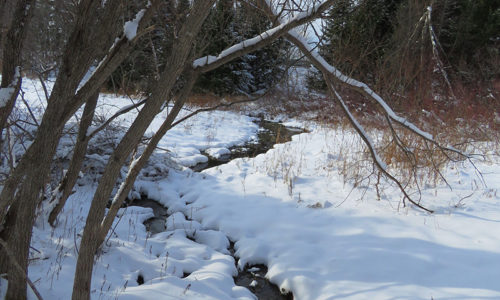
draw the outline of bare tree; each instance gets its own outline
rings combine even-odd
[[[2,53],[3,49],[3,45],[12,17],[12,13],[14,2],[13,0],[0,0],[0,47],[2,48],[0,51],[0,56]]]
[[[51,201],[55,203],[55,205],[49,215],[48,221],[53,227],[57,217],[73,190],[74,185],[75,185],[86,154],[87,147],[91,137],[87,133],[94,116],[99,94],[95,93],[87,102],[79,124],[79,128],[77,137],[77,141],[73,151],[73,155],[68,169],[60,184],[54,192]]]
[[[194,3],[186,20],[182,26],[167,62],[168,67],[162,74],[150,97],[111,156],[95,193],[91,206],[82,238],[75,275],[73,293],[73,299],[90,299],[90,286],[94,257],[97,249],[104,240],[101,234],[101,223],[104,216],[106,205],[122,166],[136,146],[150,123],[159,112],[164,101],[168,98],[175,83],[182,72],[194,41],[208,13],[209,9],[213,4],[213,0],[199,0]]]

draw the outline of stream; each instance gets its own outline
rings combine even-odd
[[[215,159],[202,152],[202,154],[207,156],[208,162],[198,164],[190,169],[198,172],[213,167],[224,164],[236,158],[253,157],[271,150],[275,144],[283,143],[291,141],[292,136],[300,133],[307,132],[303,129],[294,127],[287,127],[280,123],[268,121],[262,119],[255,122],[261,127],[258,133],[258,140],[253,142],[249,142],[241,146],[236,146],[229,148],[232,153],[217,159]],[[292,293],[282,293],[276,285],[270,282],[265,276],[267,272],[267,266],[263,265],[255,265],[253,266],[245,266],[244,270],[239,270],[238,276],[234,277],[236,285],[245,287],[251,291],[258,299],[275,300],[280,300],[293,299]],[[133,201],[128,205],[152,208],[154,216],[144,222],[146,229],[150,234],[154,234],[162,232],[166,230],[166,218],[168,217],[167,208],[143,195],[140,199]],[[234,242],[231,242],[229,249],[230,254],[234,257],[236,264],[238,259],[235,255]]]
[[[225,155],[217,159],[210,156],[204,152],[200,153],[208,157],[208,162],[200,163],[190,168],[198,173],[208,168],[216,167],[216,166],[224,164],[236,158],[252,158],[260,154],[264,153],[273,148],[274,145],[291,141],[292,136],[298,134],[306,132],[304,129],[295,127],[289,127],[277,122],[268,121],[263,119],[261,119],[254,122],[259,125],[260,129],[257,135],[257,141],[248,142],[243,145],[230,147],[231,154]]]

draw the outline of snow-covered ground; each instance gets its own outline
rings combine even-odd
[[[147,233],[143,222],[154,215],[150,208],[130,207],[123,209],[106,244],[97,258],[92,284],[92,299],[254,299],[253,295],[248,289],[236,286],[232,277],[245,265],[264,264],[268,266],[267,278],[284,290],[291,291],[296,299],[500,299],[500,158],[492,156],[476,165],[482,172],[486,186],[482,184],[474,168],[467,164],[452,165],[444,172],[453,190],[443,185],[426,185],[423,189],[423,199],[428,207],[436,211],[433,215],[400,206],[401,195],[395,187],[385,184],[378,202],[376,190],[372,186],[354,188],[342,179],[339,161],[344,143],[356,140],[353,132],[308,125],[311,131],[293,137],[292,142],[277,145],[271,150],[254,158],[236,159],[226,164],[197,173],[187,169],[170,169],[166,177],[141,176],[134,189],[170,208],[166,231],[152,236]],[[34,230],[29,275],[45,299],[69,299],[81,232],[95,185],[90,183],[79,186],[66,205],[54,230],[40,217]],[[155,158],[155,164],[162,164],[163,149],[168,149],[178,163],[188,166],[199,160],[199,150],[224,148],[254,139],[258,129],[250,118],[231,112],[217,112],[201,114],[171,131],[163,140]],[[129,103],[127,99],[106,95],[101,100],[104,104],[101,113],[110,114]],[[155,131],[164,116],[159,116],[149,130]],[[229,252],[230,241],[234,242],[236,262]],[[121,123],[130,122],[133,112],[122,118]],[[5,291],[5,281],[1,280],[0,291]],[[26,97],[35,97],[35,93],[27,93]],[[139,276],[145,283],[138,285]]]

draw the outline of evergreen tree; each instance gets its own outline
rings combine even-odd
[[[402,0],[366,0],[362,1],[348,0],[340,0],[333,5],[328,13],[323,31],[323,40],[319,47],[320,53],[331,63],[344,72],[359,79],[373,84],[375,79],[374,75],[380,60],[384,55],[390,44],[390,39],[394,29],[396,12]],[[308,84],[309,88],[322,90],[326,88],[318,71],[313,71],[308,78]]]
[[[284,42],[280,40],[265,48],[246,55],[215,70],[202,75],[197,82],[196,89],[202,92],[210,91],[219,95],[230,94],[250,93],[267,88],[275,82],[276,74],[283,71],[284,58],[281,54],[285,46]],[[264,30],[268,29],[272,26],[266,18],[243,7],[231,0],[219,0],[206,21],[210,29],[201,36],[200,44],[206,44],[202,55],[216,55],[228,47],[236,43],[255,36]]]
[[[500,76],[500,68],[497,63],[490,63],[498,60],[500,55],[499,51],[500,41],[500,1],[484,0],[457,0],[444,3],[437,3],[433,21],[436,25],[437,33],[445,54],[448,61],[461,77],[469,72],[469,78],[480,75],[484,79],[489,79],[496,76]]]
[[[318,50],[331,62],[344,72],[375,86],[382,85],[387,89],[391,85],[404,89],[411,88],[424,91],[429,89],[423,86],[423,81],[429,81],[434,66],[432,47],[428,29],[418,22],[425,12],[428,6],[432,5],[432,23],[439,45],[438,50],[447,67],[452,66],[448,70],[451,77],[471,82],[478,80],[489,80],[500,77],[500,68],[498,62],[500,58],[500,1],[479,0],[418,1],[414,0],[340,0],[329,10],[323,33],[323,41]],[[326,88],[318,72],[312,71],[307,79],[309,88],[321,90]],[[387,78],[394,75],[395,71],[401,78]],[[418,30],[417,36],[410,37]],[[382,78],[385,82],[376,82]]]
[[[120,91],[133,93],[150,91],[155,82],[152,78],[157,78],[159,73],[163,71],[165,64],[165,59],[169,55],[176,32],[184,18],[187,10],[190,6],[189,0],[181,0],[177,1],[167,1],[161,4],[158,9],[162,13],[158,13],[151,21],[156,25],[154,30],[142,37],[133,53],[128,57],[124,61],[113,73],[106,85],[107,89],[117,92]],[[133,19],[139,8],[144,6],[143,0],[128,2],[128,15],[124,17],[128,20]]]
[[[163,11],[154,21],[158,26],[138,43],[138,47],[131,56],[126,59],[112,75],[107,83],[107,88],[114,91],[125,91],[129,92],[148,91],[155,82],[150,80],[154,74],[163,71],[164,58],[167,57],[172,46],[172,42],[190,4],[189,0],[180,0],[175,2],[171,1],[165,3],[159,8]],[[270,87],[280,76],[274,76],[283,70],[283,66],[285,59],[283,53],[285,45],[284,41],[280,40],[265,48],[258,50],[226,64],[213,71],[201,75],[194,89],[199,92],[212,92],[219,95],[249,93]],[[219,0],[215,5],[206,21],[206,30],[203,31],[198,39],[196,56],[215,55],[234,44],[254,36],[271,27],[271,23],[261,14],[242,7],[231,0]],[[129,1],[129,15],[125,18],[132,19],[139,6],[140,1]]]

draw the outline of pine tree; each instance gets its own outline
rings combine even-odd
[[[456,0],[443,3],[437,3],[433,22],[436,23],[436,27],[438,36],[448,61],[459,75],[463,76],[467,74],[468,79],[473,80],[471,77],[480,75],[484,79],[488,79],[496,76],[500,76],[500,69],[497,63],[490,63],[500,56],[499,50],[500,42],[500,1],[476,0]]]
[[[186,13],[190,6],[189,0],[182,0],[178,1],[166,1],[157,9],[162,12],[158,14],[151,21],[156,25],[154,30],[142,37],[133,53],[115,70],[106,84],[107,89],[117,92],[129,92],[134,93],[143,92],[147,93],[156,83],[151,78],[157,79],[159,74],[163,71],[166,57],[170,54],[174,37],[184,19]],[[128,14],[125,19],[132,19],[139,8],[144,6],[143,0],[131,1],[128,4]]]
[[[200,92],[212,92],[219,95],[249,93],[270,87],[275,81],[278,73],[283,71],[284,58],[281,54],[285,46],[284,41],[278,41],[269,46],[247,55],[205,74],[201,75],[195,88]],[[255,36],[262,31],[271,27],[270,22],[260,15],[240,6],[232,0],[219,0],[207,20],[210,30],[203,33],[200,43],[206,45],[202,55],[216,55],[233,44]]]
[[[366,0],[362,1],[346,0],[340,0],[333,5],[328,13],[323,31],[323,40],[319,47],[320,53],[331,63],[344,72],[359,79],[373,84],[375,72],[380,60],[389,46],[389,42],[393,31],[396,12],[402,0]],[[308,84],[309,88],[322,90],[326,88],[317,71],[312,71],[308,78]]]

